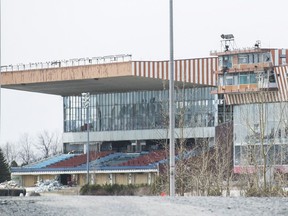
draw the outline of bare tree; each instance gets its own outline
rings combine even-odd
[[[36,157],[33,151],[33,145],[32,140],[28,134],[25,134],[21,136],[19,142],[20,149],[19,150],[19,157],[21,160],[23,165],[25,165],[29,163],[34,161]]]
[[[6,143],[2,149],[4,154],[4,156],[6,159],[8,164],[9,164],[10,166],[12,161],[16,161],[17,159],[17,151],[16,151],[14,143],[10,142],[6,142]]]
[[[61,151],[60,146],[60,137],[58,133],[54,132],[49,132],[45,130],[45,131],[42,132],[38,134],[38,141],[35,146],[42,153],[44,158],[49,158],[47,157],[51,156],[55,155]]]
[[[225,123],[219,130],[218,137],[213,138],[201,138],[196,136],[192,139],[188,139],[187,137],[193,137],[193,131],[188,128],[207,127],[214,127],[215,120],[213,117],[213,110],[207,106],[206,101],[190,101],[186,99],[190,97],[188,92],[184,93],[185,85],[181,89],[179,86],[177,93],[177,100],[175,112],[175,116],[176,120],[175,124],[176,128],[176,161],[175,168],[176,192],[182,196],[186,193],[197,195],[221,195],[224,189],[225,189],[229,195],[230,183],[232,176],[232,145],[233,135],[231,123],[227,125]],[[162,191],[168,191],[167,185],[169,181],[169,163],[160,165],[160,175],[156,182],[158,188]],[[162,143],[162,144],[168,153],[168,142]],[[201,93],[201,89],[194,88],[195,94]],[[162,114],[164,119],[168,115],[164,112]],[[164,124],[168,127],[168,121],[163,121]],[[166,135],[168,136],[168,131]]]
[[[282,174],[277,171],[277,165],[281,167],[281,163],[286,164],[282,161],[283,153],[285,156],[285,148],[287,148],[285,144],[283,146],[283,141],[288,139],[287,114],[288,108],[287,103],[283,102],[271,103],[268,98],[271,93],[267,91],[262,91],[258,93],[259,104],[247,104],[240,106],[238,110],[240,111],[242,124],[241,127],[246,137],[242,136],[241,140],[242,144],[240,151],[240,165],[243,166],[244,175],[242,175],[242,180],[244,184],[249,186],[243,189],[249,195],[268,196],[275,192],[275,175],[279,180]]]

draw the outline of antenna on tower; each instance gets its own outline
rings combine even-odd
[[[257,40],[254,46],[255,49],[259,49],[261,46],[261,41],[259,40]]]
[[[232,50],[230,49],[235,49],[235,45],[234,36],[233,34],[222,34],[221,37],[222,38],[221,43],[221,51],[222,51],[226,52]]]

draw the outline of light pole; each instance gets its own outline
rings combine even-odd
[[[170,139],[170,147],[169,152],[170,150],[170,159],[169,157],[170,165],[170,196],[173,197],[175,196],[175,140],[174,136],[175,126],[174,102],[174,54],[173,33],[173,0],[170,0],[169,9],[170,7],[170,62],[169,73],[170,71],[169,88],[169,117],[170,125],[169,123]]]
[[[86,107],[86,116],[87,132],[87,141],[86,146],[87,162],[87,170],[86,183],[88,184],[90,183],[89,170],[89,156],[90,152],[89,147],[89,140],[90,124],[90,117],[89,119],[90,113],[90,93],[82,93],[83,105],[85,109]]]

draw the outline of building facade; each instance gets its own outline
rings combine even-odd
[[[120,92],[90,94],[89,127],[92,147],[105,150],[118,150],[132,152],[144,150],[149,150],[148,145],[155,145],[163,139],[168,139],[167,135],[169,119],[168,100],[168,90],[158,90],[154,91],[142,91]],[[175,119],[177,134],[179,137],[179,130],[182,129],[186,132],[185,138],[189,139],[202,138],[209,138],[213,139],[214,133],[214,127],[217,123],[218,115],[218,108],[215,102],[215,95],[209,94],[214,87],[196,87],[194,88],[182,88],[175,91]],[[80,152],[84,151],[86,140],[87,122],[86,109],[83,105],[83,96],[67,96],[63,98],[64,102],[64,133],[63,137],[65,149],[65,152],[73,151]],[[140,148],[136,150],[137,143],[141,143]],[[126,142],[126,146],[120,145],[119,142]]]
[[[152,183],[159,172],[159,164],[167,161],[167,154],[161,152],[164,143],[168,143],[169,104],[168,89],[169,74],[168,61],[132,61],[130,55],[113,56],[42,63],[25,65],[5,66],[1,68],[1,87],[5,88],[59,95],[63,97],[64,128],[63,139],[64,155],[12,170],[12,175],[18,176],[24,185],[31,185],[45,175],[65,177],[72,178],[80,184],[85,184],[85,158],[88,131],[89,130],[90,152],[96,152],[90,159],[91,177],[94,182],[103,183]],[[233,164],[235,173],[244,173],[246,168],[253,169],[252,164],[267,165],[288,172],[288,98],[288,49],[263,49],[258,41],[252,48],[236,49],[233,43],[235,38],[223,36],[221,51],[211,53],[212,57],[204,58],[175,60],[175,141],[185,137],[189,146],[194,146],[204,141],[212,148],[217,142],[217,126],[227,123],[233,127]],[[83,93],[90,93],[88,107]]]
[[[225,98],[225,102],[233,111],[233,128],[234,132],[233,136],[234,150],[234,172],[239,173],[255,171],[255,167],[266,167],[270,170],[276,168],[281,170],[287,172],[288,158],[287,150],[288,144],[288,69],[287,62],[288,58],[286,49],[264,49],[260,47],[260,42],[256,42],[254,47],[243,49],[231,49],[231,44],[233,48],[233,39],[223,39],[222,44],[224,48],[223,51],[214,53],[218,56],[218,68],[217,72],[218,87],[213,93],[221,95]]]
[[[2,87],[6,88],[60,95],[63,97],[64,127],[63,140],[64,154],[18,168],[12,169],[12,175],[18,178],[23,185],[30,186],[44,178],[54,178],[58,176],[64,183],[71,179],[81,185],[86,182],[86,173],[87,137],[89,128],[90,164],[91,180],[100,184],[119,183],[119,179],[123,173],[121,182],[126,184],[133,183],[152,183],[159,172],[159,163],[167,163],[167,153],[163,154],[163,143],[167,144],[168,136],[168,115],[169,111],[168,90],[169,70],[167,61],[132,61],[126,55],[107,57],[50,62],[37,64],[10,66],[2,67]],[[216,77],[214,72],[218,63],[216,57],[179,60],[175,60],[175,140],[185,137],[189,146],[195,145],[204,141],[213,146],[215,134],[215,127],[223,116],[218,107],[219,105],[217,96],[209,93],[215,89]],[[87,110],[87,99],[82,93],[90,93],[89,101]]]

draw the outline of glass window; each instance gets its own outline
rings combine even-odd
[[[273,71],[272,70],[269,74],[269,83],[276,83],[276,81],[275,76]]]
[[[271,62],[270,53],[268,52],[266,53],[264,53],[263,56],[263,61],[266,62]]]
[[[240,146],[235,146],[235,153],[234,164],[236,165],[240,165]]]
[[[226,67],[231,68],[232,66],[232,56],[223,56],[223,67]]]
[[[259,54],[257,53],[255,54],[253,54],[254,59],[254,63],[258,63],[259,61]]]
[[[223,64],[223,57],[221,55],[218,59],[220,60],[218,60],[219,64],[219,67],[222,68]]]
[[[229,85],[233,85],[233,76],[226,76],[226,83],[224,84]]]
[[[248,60],[249,64],[255,63],[254,62],[254,58],[253,54],[249,54],[248,56]]]
[[[252,73],[250,75],[250,83],[252,84],[256,84],[257,82],[256,78],[256,74]]]
[[[240,84],[249,84],[249,78],[248,74],[240,74]]]
[[[218,79],[218,86],[223,86],[223,76],[219,76]]]
[[[238,57],[238,63],[241,64],[248,64],[248,55],[246,54],[239,54]]]
[[[125,93],[112,93],[91,95],[90,102],[91,109],[90,114],[91,130],[96,131],[130,130],[141,129],[152,129],[156,127],[161,128],[166,128],[167,126],[167,113],[169,112],[168,99],[168,90],[162,91],[141,91]],[[183,112],[186,119],[184,127],[191,127],[189,119],[191,120],[193,115],[198,114],[199,126],[207,126],[207,114],[209,113],[213,119],[217,111],[213,105],[214,96],[209,93],[214,88],[209,87],[205,88],[182,89],[177,91],[178,98],[176,98],[179,111]],[[63,98],[64,116],[64,128],[65,132],[85,131],[86,117],[86,110],[83,106],[82,101],[82,97],[73,96],[69,96]],[[206,115],[206,120],[204,119]]]
[[[233,77],[233,81],[234,85],[238,85],[239,84],[238,79],[238,74],[234,74]]]

